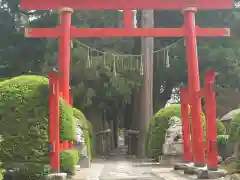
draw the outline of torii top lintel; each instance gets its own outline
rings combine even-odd
[[[126,10],[141,10],[145,9],[164,10],[180,10],[190,6],[195,7],[201,10],[220,9],[230,9],[234,6],[232,0],[20,0],[20,5],[22,9],[29,10],[56,10],[60,9],[64,7],[72,8],[76,10],[121,10],[119,9]]]

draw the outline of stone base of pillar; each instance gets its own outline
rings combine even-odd
[[[66,180],[67,178],[67,174],[65,173],[55,173],[51,174],[47,176],[47,180]]]
[[[218,179],[226,176],[227,175],[227,171],[226,171],[222,169],[216,170],[218,171],[214,170],[214,171],[207,169],[202,169],[200,168],[198,169],[196,174],[198,179]]]

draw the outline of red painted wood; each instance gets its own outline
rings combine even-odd
[[[133,28],[133,14],[132,10],[125,10],[124,13],[124,27],[127,28]]]
[[[180,37],[184,36],[184,29],[182,28],[78,28],[72,27],[71,34],[72,37],[93,37],[91,38],[98,37],[142,37],[140,36],[145,37],[170,37],[168,36],[176,37]]]
[[[50,165],[51,169],[55,169],[54,170],[59,172],[60,168],[60,121],[59,102],[59,83],[58,74],[55,72],[50,72],[49,75],[49,81],[50,89],[52,86],[52,89],[49,90],[49,115],[49,140],[51,145],[52,143],[53,147],[53,151],[51,152],[50,153]]]
[[[195,13],[196,13],[194,10],[184,11],[184,18],[186,37],[186,51],[187,67],[188,71],[189,97],[189,103],[191,106],[191,114],[192,124],[191,122],[192,136],[193,158],[195,165],[203,165],[205,164],[205,160],[204,147],[200,144],[202,144],[204,140],[203,136],[202,123],[202,117],[201,98],[199,97],[200,87],[199,70],[198,66],[197,43],[196,36]]]
[[[198,26],[196,26],[196,36],[201,37],[215,37],[230,36],[230,28],[201,28]],[[186,33],[187,35],[187,32]]]
[[[233,7],[233,3],[232,0],[196,0],[196,2],[190,1],[190,4],[188,5],[182,0],[20,0],[20,5],[22,9],[29,10],[57,10],[63,7],[67,7],[72,8],[78,10],[117,10],[122,9],[122,10],[145,9],[149,9],[170,10],[180,10],[187,6],[195,6],[199,9],[229,9]]]
[[[190,162],[192,161],[192,150],[190,138],[191,134],[190,133],[189,113],[190,110],[188,102],[188,89],[184,88],[181,88],[180,91],[181,109],[181,114],[182,126],[183,144],[184,160]]]
[[[78,28],[72,27],[71,30],[71,37],[74,38],[80,38],[99,37],[103,37],[107,38],[114,37],[142,37],[140,36],[147,37],[151,36],[160,37],[182,37],[186,35],[184,28],[144,28],[146,29],[140,28],[86,28]],[[27,32],[27,37],[36,38],[55,38],[60,36],[60,31],[58,27],[56,28],[58,29],[50,28],[36,28],[28,29]],[[209,37],[216,36],[214,37],[223,36],[230,36],[230,29],[228,28],[204,28],[196,27],[196,35],[199,37]]]
[[[59,36],[60,36],[61,32],[61,31],[60,27],[57,27],[53,28],[26,28],[25,31],[25,37],[29,37],[44,38],[55,38]]]
[[[62,33],[60,33],[59,42],[59,61],[58,65],[59,67],[59,71],[61,75],[60,77],[59,84],[60,92],[62,92],[62,96],[65,101],[65,102],[69,103],[69,94],[70,74],[70,61],[71,41],[71,18],[72,12],[70,11],[62,11],[60,15],[60,24],[59,29],[61,29]],[[70,147],[70,142],[68,141],[64,141],[62,142],[64,150],[65,149],[69,149]]]
[[[216,144],[217,140],[217,135],[216,116],[216,96],[212,89],[212,86],[215,81],[215,72],[213,71],[209,71],[205,73],[204,82],[205,95],[206,117],[206,135],[207,147],[206,145],[207,153],[207,163],[208,167],[212,167],[217,168],[218,166],[218,153],[216,147],[214,147],[214,141]]]

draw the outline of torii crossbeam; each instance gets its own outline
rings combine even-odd
[[[61,10],[61,18],[60,25],[54,28],[38,28],[26,29],[26,36],[36,38],[59,38],[59,71],[62,76],[60,80],[60,90],[63,94],[64,99],[69,103],[69,86],[70,64],[70,42],[71,38],[109,37],[134,37],[138,36],[147,37],[186,37],[186,49],[188,67],[189,99],[191,105],[192,121],[193,119],[192,128],[193,160],[196,165],[204,165],[205,163],[204,147],[202,146],[203,140],[203,135],[201,121],[201,102],[198,93],[200,90],[198,63],[196,36],[229,36],[231,31],[227,28],[204,28],[196,27],[195,22],[195,13],[199,10],[206,10],[213,9],[217,10],[222,9],[228,9],[232,8],[232,0],[20,0],[22,8],[26,10]],[[76,28],[71,25],[71,16],[73,9],[80,10],[124,10],[125,15],[124,20],[124,28]],[[132,10],[145,10],[143,9],[172,10],[181,10],[184,14],[184,26],[180,28],[132,28]],[[59,163],[50,168],[60,169]]]
[[[133,10],[142,10],[147,9],[162,10],[181,10],[189,6],[193,7],[197,7],[202,10],[215,9],[225,9],[232,8],[232,1],[224,0],[193,0],[195,1],[190,0],[186,1],[187,0],[21,0],[21,8],[28,10],[56,10],[60,9],[64,7],[72,8],[76,10]]]

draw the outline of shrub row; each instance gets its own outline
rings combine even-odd
[[[0,83],[0,136],[3,138],[0,142],[0,161],[3,169],[16,168],[18,169],[19,179],[30,180],[34,179],[35,180],[40,179],[49,164],[48,135],[48,119],[49,113],[48,90],[48,79],[41,76],[25,75],[6,80]],[[76,140],[76,119],[73,114],[73,108],[61,99],[60,100],[60,140]],[[78,159],[78,152],[74,150],[61,151],[61,168],[63,171],[68,173],[73,171]]]

